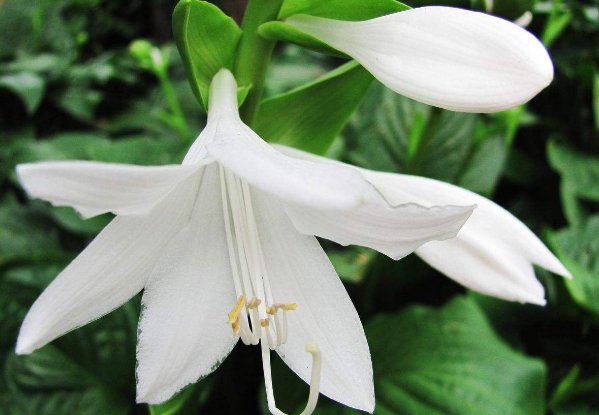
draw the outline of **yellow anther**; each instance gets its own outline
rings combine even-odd
[[[254,296],[248,304],[248,308],[250,309],[254,309],[258,307],[261,303],[261,300],[255,297]]]
[[[260,322],[261,327],[263,327],[264,328],[269,326],[269,319],[261,319]]]
[[[238,316],[242,309],[245,303],[245,298],[242,294],[238,299],[234,307],[231,312],[228,313],[228,323],[231,324],[235,324],[235,322],[239,320]]]
[[[266,312],[271,315],[275,315],[278,310],[278,306],[276,305],[272,305],[274,306],[267,306],[266,308]]]
[[[287,304],[284,304],[278,305],[278,308],[280,308],[284,310],[285,311],[289,311],[296,310],[297,308],[297,304],[295,303],[291,303]]]
[[[239,333],[240,329],[240,320],[238,316],[237,318],[232,324],[232,329],[234,334],[236,335]]]

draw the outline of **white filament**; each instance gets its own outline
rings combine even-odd
[[[287,311],[294,309],[294,305],[275,304],[271,288],[254,213],[250,187],[231,172],[221,166],[220,171],[221,197],[227,244],[236,294],[238,301],[229,318],[234,330],[246,345],[261,345],[264,375],[269,410],[275,415],[287,415],[276,407],[273,389],[270,359],[270,351],[287,341],[288,333]],[[312,355],[312,369],[308,401],[302,415],[310,415],[314,410],[318,401],[321,367],[321,356],[316,343],[308,343],[305,350]]]

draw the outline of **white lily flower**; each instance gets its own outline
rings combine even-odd
[[[572,277],[563,265],[527,226],[506,210],[490,200],[470,191],[451,184],[429,178],[361,169],[278,144],[281,151],[290,156],[303,159],[353,167],[389,201],[394,204],[413,202],[426,206],[449,204],[472,204],[478,206],[455,238],[442,241],[430,241],[414,251],[427,263],[457,282],[478,292],[511,301],[541,305],[545,304],[544,288],[535,277],[533,263],[566,278]],[[348,242],[333,228],[339,225],[331,218],[329,230],[319,222],[312,222],[307,214],[298,211],[292,218],[297,229],[344,244]],[[385,253],[389,254],[374,244],[362,243]]]
[[[508,21],[482,13],[448,7],[433,6],[413,9],[359,22],[342,21],[306,15],[292,15],[285,22],[352,57],[389,88],[403,95],[425,103],[450,110],[468,112],[493,112],[503,110],[525,103],[550,84],[553,78],[553,65],[548,53],[540,41],[524,29]]]
[[[241,338],[243,343],[261,346],[268,403],[272,414],[281,414],[275,404],[270,369],[270,349],[277,351],[290,368],[312,386],[304,414],[313,411],[319,392],[350,407],[372,412],[374,408],[372,369],[368,347],[359,317],[334,269],[314,236],[300,233],[294,224],[313,221],[316,232],[346,243],[369,245],[399,259],[426,242],[454,237],[473,210],[472,206],[423,207],[410,202],[392,206],[356,168],[286,156],[263,141],[240,120],[237,110],[236,83],[229,71],[223,70],[216,75],[211,86],[208,123],[180,166],[147,167],[78,161],[33,163],[18,166],[18,176],[29,194],[59,205],[71,206],[87,217],[107,212],[118,215],[66,269],[62,271],[36,301],[26,317],[17,341],[17,353],[30,353],[59,336],[104,315],[144,289],[137,355],[138,402],[162,403],[186,385],[212,372]],[[312,353],[312,370],[305,351]]]

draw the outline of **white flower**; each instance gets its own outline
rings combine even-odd
[[[319,391],[342,404],[372,412],[375,406],[370,355],[360,320],[340,280],[313,234],[321,234],[340,242],[371,246],[398,259],[427,242],[454,237],[474,207],[449,206],[423,207],[410,202],[391,205],[367,176],[350,166],[287,156],[265,143],[240,120],[237,111],[235,80],[227,70],[220,71],[212,82],[207,126],[191,148],[181,166],[147,167],[79,161],[26,164],[18,166],[18,176],[29,194],[59,205],[71,206],[87,217],[107,212],[118,215],[70,265],[44,291],[26,316],[17,343],[17,353],[29,353],[59,336],[104,315],[144,289],[137,354],[138,402],[162,402],[186,385],[213,371],[240,339],[246,344],[261,345],[268,404],[273,414],[281,414],[275,404],[270,371],[270,350],[274,348],[297,375],[312,385],[305,413],[313,411]],[[313,354],[312,371],[306,353]]]
[[[447,7],[432,6],[413,9],[359,22],[341,21],[305,15],[295,15],[284,20],[289,24],[354,58],[389,88],[403,95],[431,105],[456,111],[473,112],[495,112],[516,106],[528,101],[549,84],[553,77],[553,66],[547,51],[538,39],[524,29],[508,21],[482,13]]]

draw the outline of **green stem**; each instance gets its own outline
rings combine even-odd
[[[161,88],[166,98],[171,118],[171,123],[185,141],[189,140],[191,136],[186,120],[171,82],[166,71],[156,71],[156,73],[160,82]]]
[[[283,0],[249,0],[241,26],[243,33],[239,45],[234,70],[238,84],[243,86],[251,84],[252,87],[240,111],[241,118],[249,125],[251,125],[263,93],[264,81],[273,50],[276,42],[262,38],[257,32],[259,25],[276,19]]]

